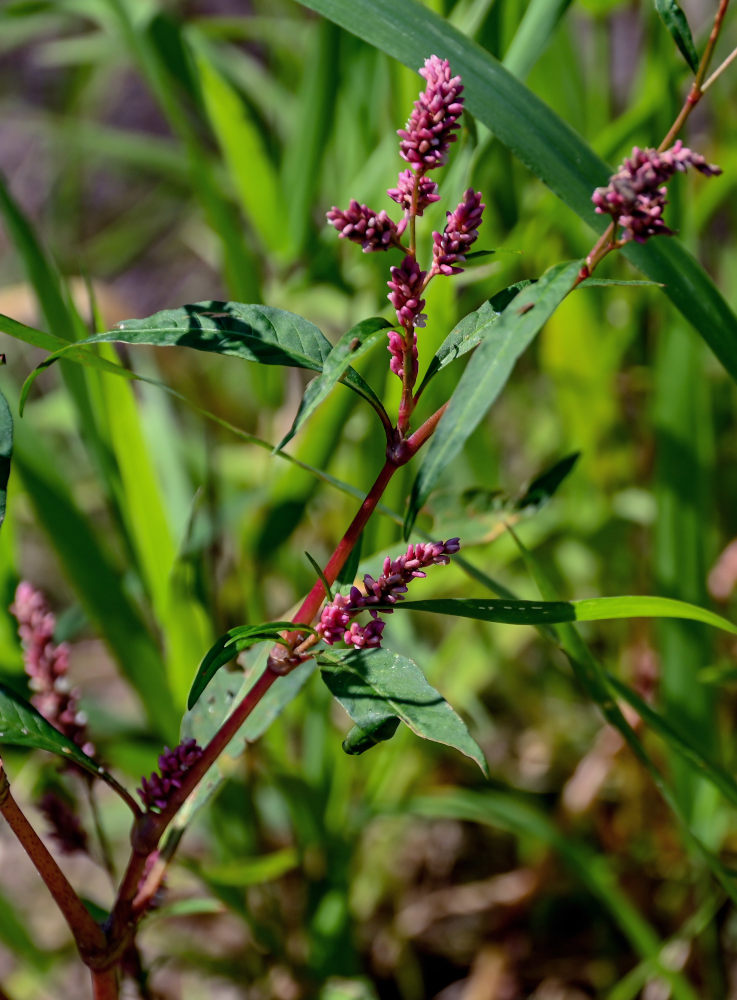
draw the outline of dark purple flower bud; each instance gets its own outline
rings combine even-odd
[[[380,611],[376,609],[377,605],[394,604],[402,600],[412,579],[426,576],[424,569],[431,565],[448,564],[451,556],[459,551],[460,543],[457,537],[448,540],[425,544],[409,545],[406,553],[394,560],[387,557],[383,565],[383,571],[377,581],[367,573],[363,580],[363,591],[353,585],[348,596],[338,595],[324,608],[317,629],[318,636],[331,645],[342,640],[359,648],[379,648],[385,623],[379,618],[379,614],[392,614],[391,609],[384,608]],[[364,626],[350,619],[367,609],[373,619]]]
[[[391,291],[388,298],[396,311],[399,324],[405,328],[424,327],[426,318],[422,311],[426,301],[420,297],[426,278],[426,272],[422,271],[414,258],[409,256],[404,256],[401,266],[390,268],[391,279],[387,284]]]
[[[453,133],[459,128],[458,119],[463,111],[463,100],[460,95],[463,89],[460,76],[452,77],[449,62],[433,55],[426,62],[420,73],[427,81],[425,91],[419,95],[405,129],[397,130],[400,137],[400,155],[416,170],[422,173],[440,166],[446,162],[449,144],[457,139]]]
[[[431,204],[440,200],[438,192],[438,185],[428,177],[420,175],[419,178],[410,168],[399,173],[397,188],[387,190],[389,197],[400,205],[408,214],[411,210],[415,181],[417,181],[417,202],[415,208],[415,216],[421,216],[426,208]]]
[[[463,270],[456,263],[465,261],[465,253],[478,237],[478,228],[482,222],[482,217],[485,206],[481,200],[481,193],[469,188],[465,193],[463,199],[454,212],[447,212],[447,222],[443,233],[433,232],[433,263],[430,275],[439,274],[449,275],[459,273]]]
[[[345,212],[334,206],[326,215],[328,222],[338,230],[339,236],[361,244],[364,252],[387,250],[393,245],[399,245],[399,236],[405,225],[398,227],[383,210],[377,213],[353,199]]]
[[[71,687],[67,676],[69,661],[69,647],[66,643],[56,644],[53,640],[56,622],[43,594],[25,580],[17,586],[14,602],[9,609],[18,621],[18,632],[22,643],[25,670],[30,679],[30,686],[34,693],[30,702],[56,728],[79,746],[89,755],[94,755],[95,747],[87,738],[85,715],[78,708],[79,692]]]
[[[87,835],[75,811],[75,803],[55,789],[49,789],[42,797],[39,803],[40,810],[51,827],[50,833],[57,843],[62,853],[71,854],[78,852],[86,852],[88,848]]]
[[[141,785],[137,792],[147,810],[154,808],[161,810],[165,809],[173,792],[181,787],[184,776],[199,759],[202,755],[202,750],[197,744],[195,739],[187,739],[172,750],[166,747],[158,760],[159,772],[153,772],[149,779],[143,778]]]
[[[643,243],[652,236],[673,234],[662,219],[667,191],[665,185],[677,171],[684,172],[691,166],[709,177],[721,173],[720,168],[708,164],[704,157],[683,146],[679,139],[670,149],[662,152],[652,149],[634,148],[631,157],[627,158],[606,187],[597,188],[591,197],[598,214],[610,214],[614,222],[622,228],[621,242],[633,240]]]

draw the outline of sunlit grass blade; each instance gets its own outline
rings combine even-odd
[[[245,102],[231,82],[216,64],[215,52],[196,31],[190,30],[188,36],[193,44],[203,102],[244,215],[263,246],[280,258],[284,256],[289,236],[283,197],[279,187],[276,167],[267,154],[262,135]]]
[[[567,602],[557,601],[515,601],[482,598],[478,599],[450,598],[419,601],[401,601],[386,607],[392,610],[424,611],[493,622],[539,625],[577,621],[602,621],[643,617],[648,618],[675,618],[701,622],[737,636],[737,626],[713,612],[682,601],[654,596],[619,596],[588,599]]]
[[[515,296],[498,317],[492,312],[488,319],[488,329],[482,330],[482,338],[454,391],[427,449],[413,485],[404,526],[404,535],[408,537],[420,509],[427,499],[447,466],[458,453],[493,404],[506,383],[517,360],[532,341],[546,321],[572,288],[580,270],[581,260],[555,265],[536,282],[528,286]]]
[[[432,53],[448,59],[455,72],[462,74],[467,108],[542,181],[597,232],[604,230],[605,222],[594,213],[591,197],[594,188],[605,183],[612,171],[570,127],[488,53],[416,0],[299,0],[306,5],[414,70]],[[737,318],[703,268],[676,240],[659,239],[644,245],[629,243],[623,252],[636,266],[656,282],[662,283],[666,294],[709,345],[733,379],[737,379]]]
[[[558,24],[571,4],[571,0],[531,0],[520,22],[513,39],[504,55],[503,64],[506,69],[520,80],[524,80],[549,43]]]
[[[20,479],[28,494],[40,525],[46,534],[81,602],[139,696],[152,729],[170,740],[176,732],[178,723],[160,654],[140,614],[125,591],[120,573],[103,543],[75,502],[67,485],[55,470],[55,464],[37,437],[20,421],[16,429],[16,441],[13,462]]]
[[[702,604],[707,602],[706,581],[710,554],[708,525],[715,521],[714,485],[716,476],[713,434],[713,401],[706,379],[704,351],[682,326],[674,322],[661,332],[656,360],[654,420],[656,435],[655,492],[658,514],[655,524],[655,571],[659,591],[670,596]],[[683,621],[658,624],[656,639],[663,666],[659,696],[665,717],[680,727],[703,752],[715,758],[719,756],[716,689],[698,682],[699,670],[713,662],[713,645],[707,631]],[[708,829],[713,807],[698,794],[699,781],[677,760],[672,760],[673,778],[683,806],[695,820],[703,816],[703,830]]]
[[[604,906],[637,953],[651,964],[652,972],[667,981],[674,997],[684,1000],[697,1000],[697,995],[683,975],[669,967],[662,954],[663,944],[655,931],[634,906],[617,883],[615,873],[606,857],[593,851],[586,843],[560,830],[534,802],[497,790],[478,792],[457,790],[415,800],[411,804],[412,810],[426,817],[443,817],[490,825],[507,830],[518,836],[532,837],[544,843],[557,853],[572,873]]]

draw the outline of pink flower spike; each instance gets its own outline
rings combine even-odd
[[[460,543],[457,537],[444,542],[440,541],[428,544],[409,545],[405,554],[393,560],[388,557],[384,560],[383,571],[377,581],[367,573],[363,580],[363,592],[357,587],[352,587],[349,596],[337,595],[323,610],[316,632],[329,646],[341,641],[359,648],[379,648],[385,623],[378,616],[392,614],[392,608],[376,609],[378,605],[394,604],[402,600],[412,579],[426,576],[424,569],[432,565],[448,564],[451,556],[460,550]],[[365,626],[351,619],[363,611],[368,611],[372,618]]]
[[[643,243],[652,236],[673,234],[661,217],[667,202],[665,185],[677,171],[685,172],[689,166],[710,177],[721,173],[720,168],[707,163],[704,157],[685,147],[679,139],[671,148],[662,152],[652,149],[633,148],[631,157],[627,158],[610,180],[608,186],[597,188],[591,197],[598,214],[610,214],[615,224],[622,227],[622,242],[634,241]]]
[[[396,188],[387,190],[389,197],[402,207],[406,213],[410,213],[416,176],[412,169],[406,169],[399,174]],[[425,209],[431,204],[440,200],[438,192],[438,185],[428,177],[420,176],[418,180],[418,188],[416,209],[415,216],[422,216]]]
[[[148,811],[154,808],[160,810],[165,809],[173,792],[181,787],[184,776],[203,754],[195,739],[187,739],[172,750],[165,748],[158,760],[159,772],[153,772],[149,779],[143,778],[137,793]]]
[[[455,131],[459,128],[458,119],[463,111],[462,86],[460,76],[451,76],[450,63],[432,54],[419,73],[428,81],[425,91],[419,95],[405,129],[397,130],[400,137],[400,155],[416,170],[422,173],[443,165],[446,161],[449,145],[456,140]]]
[[[345,211],[338,209],[335,205],[326,215],[328,222],[338,230],[340,237],[361,244],[364,252],[385,251],[393,245],[398,245],[400,232],[397,226],[383,210],[377,213],[353,199]],[[402,226],[402,232],[406,226],[405,222]]]
[[[71,686],[67,677],[70,651],[68,644],[53,642],[56,621],[42,592],[27,581],[21,581],[16,589],[15,598],[9,609],[18,622],[18,632],[22,643],[24,664],[33,694],[31,701],[34,706],[52,725],[89,755],[94,755],[95,747],[87,738],[86,718],[79,708],[79,692]]]
[[[485,206],[481,200],[481,193],[469,188],[454,212],[447,212],[447,222],[443,233],[433,232],[433,263],[430,275],[441,274],[449,275],[459,273],[463,270],[457,264],[465,261],[465,253],[478,237],[478,228],[482,222],[482,217]]]
[[[414,258],[409,256],[405,256],[401,265],[390,269],[391,279],[387,284],[391,291],[388,298],[396,311],[399,324],[406,328],[424,327],[426,318],[422,311],[426,301],[420,297],[427,273],[422,271]]]

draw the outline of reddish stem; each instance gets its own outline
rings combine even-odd
[[[104,933],[85,907],[62,871],[12,796],[8,780],[0,759],[0,811],[44,882],[71,930],[82,958],[86,963],[105,950],[107,943]]]
[[[117,971],[113,968],[102,970],[93,970],[92,974],[93,994],[94,1000],[118,1000],[119,995]]]
[[[657,151],[662,151],[670,147],[693,109],[700,100],[703,94],[702,85],[718,39],[730,0],[720,0],[709,37],[706,45],[690,90],[680,111],[668,132],[659,146]]]

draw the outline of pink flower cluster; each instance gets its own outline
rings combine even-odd
[[[152,773],[149,779],[143,778],[141,785],[137,792],[147,810],[154,808],[162,810],[166,807],[174,790],[181,787],[184,776],[203,754],[195,739],[187,739],[171,751],[167,746],[158,759],[159,771]]]
[[[451,538],[444,542],[409,544],[407,553],[393,560],[387,557],[384,562],[382,575],[375,581],[368,573],[363,580],[363,591],[354,585],[347,596],[337,595],[323,610],[316,632],[329,646],[341,641],[359,648],[380,648],[385,623],[379,618],[380,612],[374,608],[378,605],[390,605],[402,600],[412,579],[427,576],[423,569],[433,565],[448,564],[451,556],[460,550],[459,538]],[[365,626],[350,620],[363,610],[368,610],[372,618]],[[391,610],[386,608],[380,613],[391,614]]]
[[[469,188],[454,212],[447,212],[447,222],[443,233],[433,232],[433,263],[430,276],[438,273],[449,275],[462,272],[462,268],[456,265],[465,260],[465,253],[478,237],[478,228],[482,222],[482,217],[485,206],[481,200],[481,193]]]
[[[386,251],[393,245],[398,245],[400,236],[407,224],[404,220],[397,226],[383,210],[377,213],[353,199],[347,210],[343,211],[333,206],[326,216],[329,223],[337,229],[340,237],[361,244],[364,252]]]
[[[22,642],[25,669],[30,679],[30,686],[34,693],[31,699],[33,705],[48,721],[89,755],[94,755],[94,746],[87,738],[86,719],[78,706],[79,692],[71,688],[67,676],[69,661],[69,647],[67,643],[56,644],[53,640],[56,622],[43,594],[27,581],[23,581],[17,586],[14,601],[9,610],[18,621],[18,632]]]
[[[425,325],[423,292],[429,280],[438,274],[451,275],[459,272],[467,250],[477,237],[484,207],[480,195],[469,189],[455,211],[447,214],[447,223],[443,234],[434,233],[433,262],[430,272],[422,270],[416,260],[413,243],[408,251],[402,246],[401,237],[411,220],[422,215],[429,206],[439,200],[438,185],[425,174],[446,162],[450,144],[455,141],[463,106],[461,77],[452,75],[449,62],[432,54],[419,72],[426,80],[425,90],[419,95],[405,128],[397,131],[400,138],[400,155],[410,166],[399,173],[396,187],[388,189],[388,196],[403,209],[403,219],[396,225],[384,211],[377,212],[353,199],[346,211],[333,206],[327,214],[328,222],[336,228],[342,237],[361,244],[365,253],[397,247],[404,250],[406,255],[400,266],[391,268],[388,297],[396,312],[398,324],[404,332],[391,331],[388,335],[391,370],[411,389],[418,374],[416,329]]]
[[[654,149],[634,148],[631,157],[627,158],[606,187],[598,187],[591,196],[597,213],[611,215],[614,222],[623,227],[622,242],[634,241],[642,243],[654,235],[669,235],[673,233],[661,218],[665,207],[667,190],[665,185],[677,171],[685,172],[690,166],[708,176],[721,174],[720,168],[707,163],[704,157],[685,147],[679,139],[670,149],[660,152]]]
[[[400,137],[400,156],[408,162],[415,171],[421,173],[444,165],[447,159],[448,146],[458,138],[454,133],[459,127],[458,120],[463,110],[462,85],[460,76],[452,76],[449,62],[433,55],[425,63],[420,73],[427,81],[425,91],[419,95],[405,129],[397,130]]]
[[[417,177],[410,168],[399,173],[397,188],[387,190],[389,197],[397,203],[407,213],[411,212],[413,195],[416,199],[415,216],[422,216],[426,208],[431,204],[440,200],[437,183],[425,176]],[[416,179],[417,181],[417,192],[415,197],[414,192]]]

